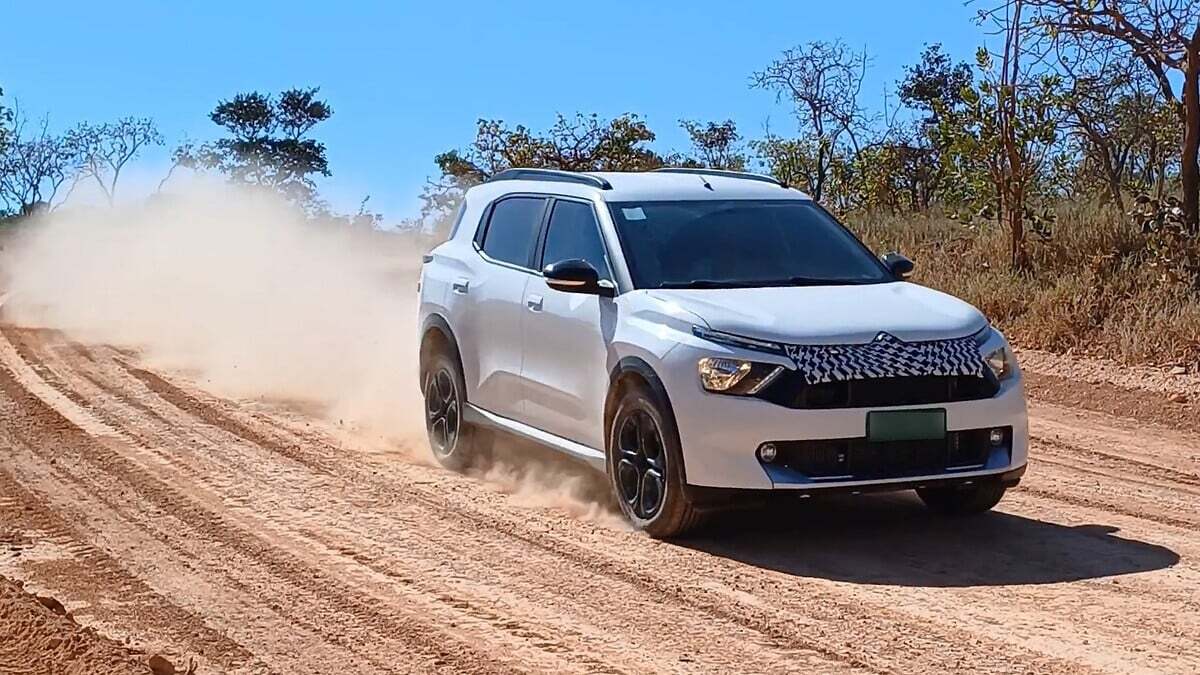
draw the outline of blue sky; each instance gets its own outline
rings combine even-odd
[[[735,120],[746,136],[758,135],[767,119],[778,134],[794,128],[787,110],[768,93],[747,88],[748,77],[784,49],[807,41],[839,38],[856,47],[865,46],[873,59],[864,97],[874,107],[928,42],[941,42],[953,56],[969,61],[985,35],[961,0],[825,2],[778,1],[596,2],[319,2],[146,0],[109,2],[27,2],[4,0],[0,83],[10,104],[15,97],[30,114],[50,113],[52,125],[62,129],[80,120],[101,121],[128,115],[153,116],[171,147],[185,137],[206,141],[217,131],[206,116],[218,100],[247,90],[274,91],[294,86],[319,86],[336,113],[316,134],[328,146],[333,178],[323,181],[322,190],[340,208],[353,209],[364,194],[391,221],[414,213],[423,179],[434,173],[433,154],[468,143],[481,116],[543,128],[552,122],[555,112],[640,113],[660,136],[656,146],[665,150],[687,147],[678,119]],[[155,181],[166,168],[167,148],[146,156],[139,171],[143,181]]]

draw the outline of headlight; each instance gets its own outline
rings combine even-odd
[[[738,395],[755,395],[779,376],[783,369],[781,365],[761,363],[721,357],[706,357],[698,360],[698,372],[703,388],[711,392]]]
[[[991,351],[984,357],[987,364],[991,369],[998,380],[1004,380],[1012,376],[1015,370],[1014,366],[1015,358],[1007,345],[1005,345]]]
[[[998,380],[1002,381],[1012,376],[1015,371],[1015,357],[1003,339],[994,328],[988,325],[973,336],[976,345],[982,350],[995,338],[1001,342],[1000,346],[992,348],[983,354],[984,361],[992,371]]]

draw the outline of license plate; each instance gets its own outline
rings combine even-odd
[[[867,412],[867,441],[942,440],[946,435],[946,411],[943,409],[880,411]]]

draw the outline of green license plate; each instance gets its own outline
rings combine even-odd
[[[880,411],[867,412],[867,439],[872,442],[881,441],[942,440],[946,435],[946,412],[943,408],[922,410]]]

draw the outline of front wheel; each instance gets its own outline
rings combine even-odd
[[[621,395],[609,428],[609,472],[613,488],[623,514],[633,525],[655,538],[668,538],[683,534],[699,525],[701,515],[691,502],[683,489],[682,452],[673,417],[665,403],[661,403],[644,386],[629,386]]]
[[[431,448],[434,457],[444,466],[457,472],[485,463],[490,456],[491,440],[489,433],[472,425],[463,419],[465,383],[456,359],[445,353],[439,353],[432,356],[422,379],[425,406],[425,420]]]
[[[998,483],[986,483],[963,487],[917,488],[917,494],[930,509],[940,514],[953,516],[977,514],[985,512],[996,506],[1005,494],[1006,487]]]

